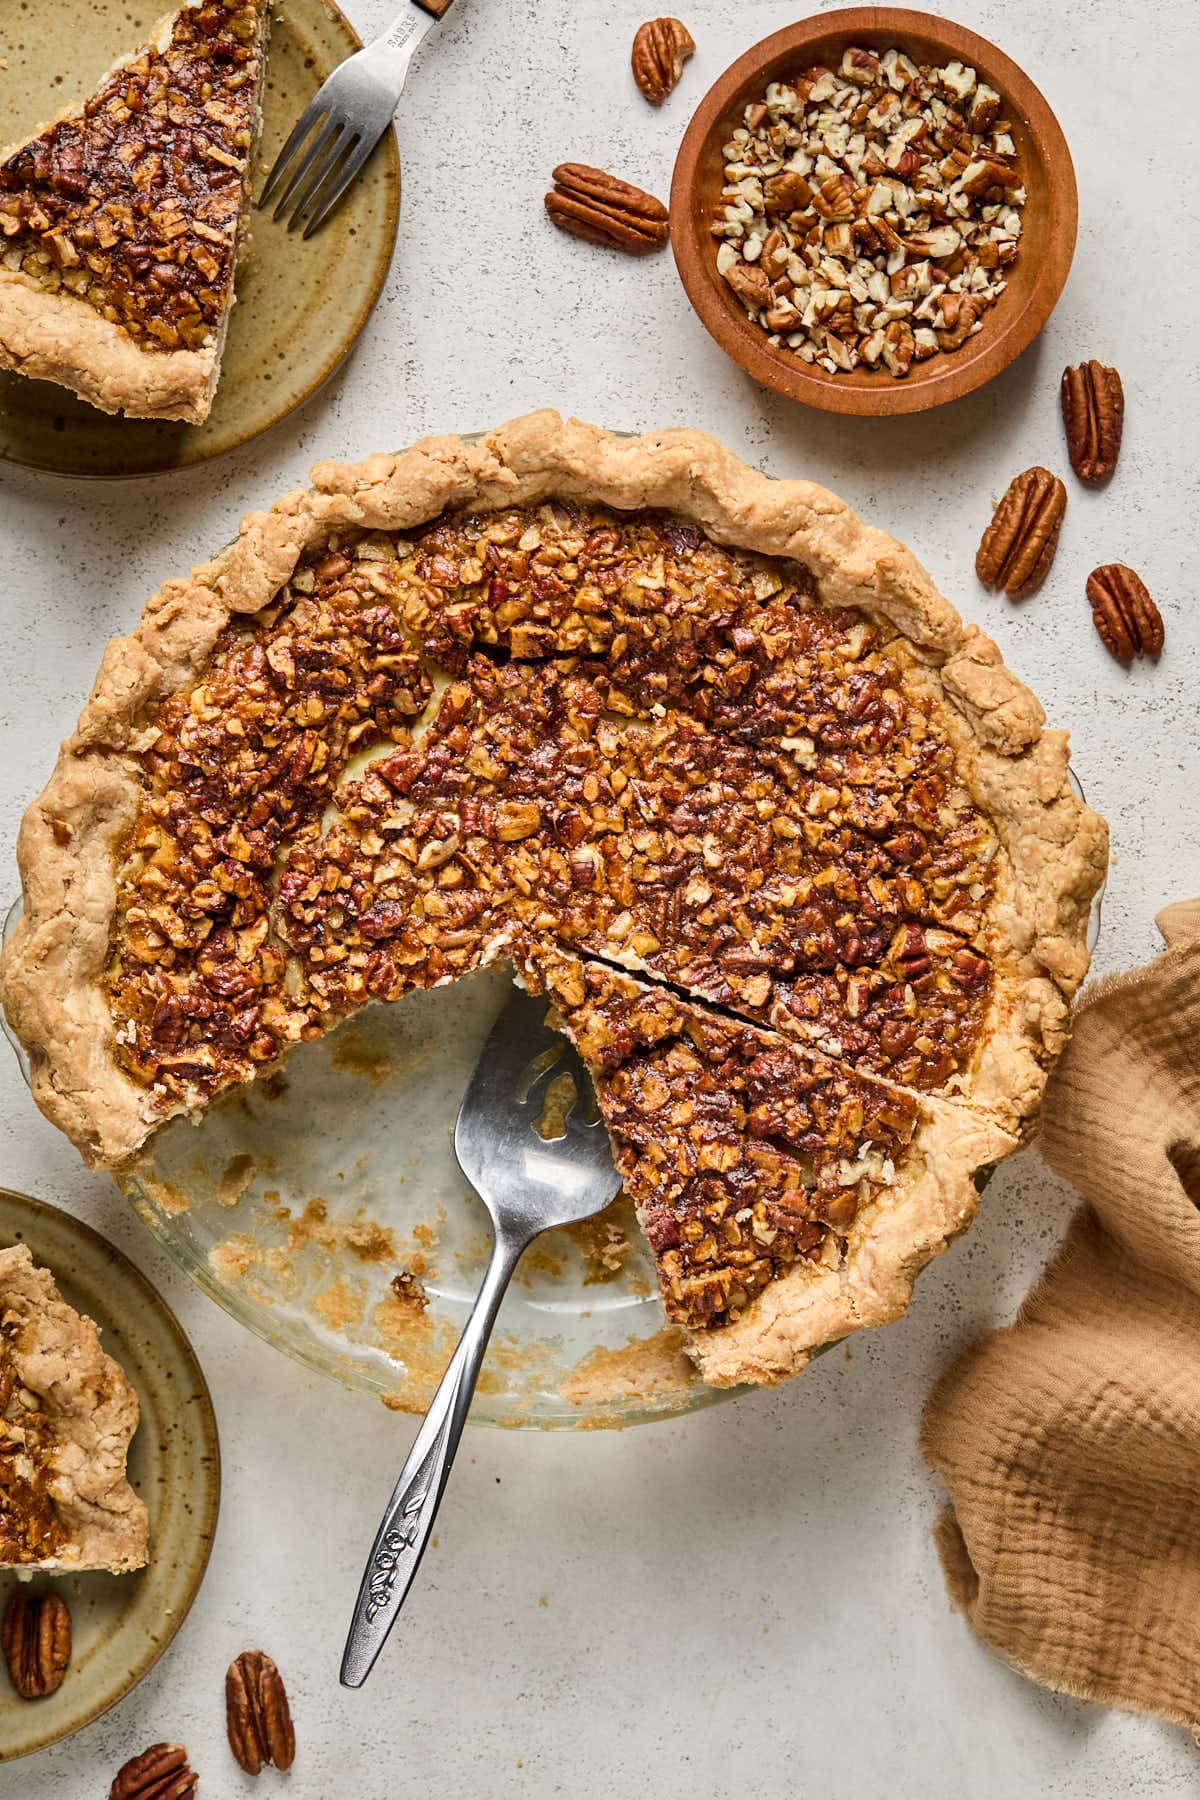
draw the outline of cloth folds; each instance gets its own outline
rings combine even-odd
[[[935,1531],[948,1587],[977,1634],[1028,1676],[1055,1690],[1165,1717],[1200,1734],[1200,904],[1199,900],[1169,907],[1156,920],[1169,948],[1147,968],[1099,982],[1079,1002],[1070,1045],[1047,1091],[1040,1142],[1044,1157],[1088,1202],[1074,1218],[1065,1242],[1009,1328],[990,1333],[969,1349],[937,1384],[924,1413],[921,1448],[952,1498]]]

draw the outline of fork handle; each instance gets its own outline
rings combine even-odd
[[[510,1236],[497,1231],[487,1271],[467,1324],[410,1451],[379,1528],[362,1579],[344,1651],[340,1675],[341,1685],[356,1688],[364,1683],[397,1618],[425,1550],[460,1439],[500,1303],[522,1253],[534,1233]]]
[[[438,19],[443,19],[453,0],[415,0],[415,3]]]

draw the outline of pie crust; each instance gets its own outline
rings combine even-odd
[[[118,907],[115,866],[137,823],[145,792],[144,756],[156,740],[155,708],[197,684],[227,623],[268,607],[301,563],[341,534],[412,531],[445,513],[484,513],[554,500],[665,514],[692,523],[712,542],[801,565],[812,575],[819,607],[856,611],[880,634],[908,692],[922,698],[932,725],[953,751],[958,775],[1000,839],[985,945],[992,972],[987,1007],[968,1065],[938,1094],[919,1094],[920,1128],[906,1155],[903,1180],[872,1198],[854,1218],[838,1268],[784,1272],[733,1321],[693,1335],[693,1350],[710,1381],[777,1380],[803,1366],[814,1344],[903,1311],[915,1273],[974,1213],[973,1174],[1030,1135],[1048,1072],[1067,1038],[1071,997],[1086,971],[1088,912],[1107,865],[1107,830],[1067,783],[1067,736],[1045,729],[1042,710],[980,630],[963,623],[909,552],[818,486],[763,477],[700,432],[677,429],[626,440],[543,411],[514,421],[477,441],[431,438],[398,455],[316,467],[312,486],[245,520],[234,545],[153,596],[135,633],[109,645],[90,700],[46,790],[25,816],[19,842],[25,913],[0,966],[0,998],[29,1055],[37,1103],[93,1163],[130,1160],[163,1117],[161,1103],[116,1060],[106,987]],[[796,1022],[778,1007],[757,1026],[792,1032]]]
[[[26,140],[0,151],[0,367],[63,385],[102,411],[202,423],[212,407],[234,295],[234,276],[245,233],[253,160],[259,132],[269,13],[268,0],[188,0],[157,23],[149,39],[114,64],[89,100],[66,109]]]
[[[119,1573],[144,1566],[147,1558],[148,1512],[126,1479],[126,1458],[140,1416],[137,1398],[119,1365],[101,1349],[98,1328],[63,1302],[50,1271],[35,1265],[26,1245],[0,1250],[0,1391],[9,1390],[0,1415],[0,1565],[30,1570],[78,1571],[97,1568]]]

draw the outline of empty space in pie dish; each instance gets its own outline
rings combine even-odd
[[[309,1366],[411,1411],[424,1410],[470,1310],[491,1244],[488,1216],[458,1168],[453,1149],[454,1122],[468,1079],[513,977],[504,965],[392,1004],[370,1006],[324,1037],[292,1049],[284,1069],[226,1097],[196,1120],[172,1120],[153,1137],[145,1163],[120,1183],[156,1235],[202,1286],[240,1321]],[[702,1386],[663,1319],[651,1256],[628,1203],[620,1199],[593,1221],[545,1234],[525,1256],[501,1312],[472,1415],[485,1422],[567,1426],[665,1416],[722,1396]]]

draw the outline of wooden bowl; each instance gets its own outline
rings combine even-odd
[[[827,411],[874,417],[923,411],[973,391],[998,373],[1027,347],[1045,323],[1065,284],[1076,242],[1078,206],[1074,170],[1065,137],[1046,101],[1026,75],[994,45],[967,29],[927,13],[887,7],[859,7],[827,13],[784,28],[748,50],[717,81],[699,105],[681,144],[673,175],[670,208],[672,245],[681,280],[704,325],[725,351],[751,376],[783,395]],[[983,326],[958,351],[936,354],[900,380],[881,367],[831,374],[768,342],[766,333],[747,314],[716,268],[717,240],[709,233],[724,183],[722,146],[772,81],[783,80],[818,62],[836,69],[846,48],[857,43],[881,51],[895,45],[924,67],[959,59],[1001,94],[1004,115],[1010,119],[1027,193],[1018,255],[1008,270],[1006,291],[984,317]]]

